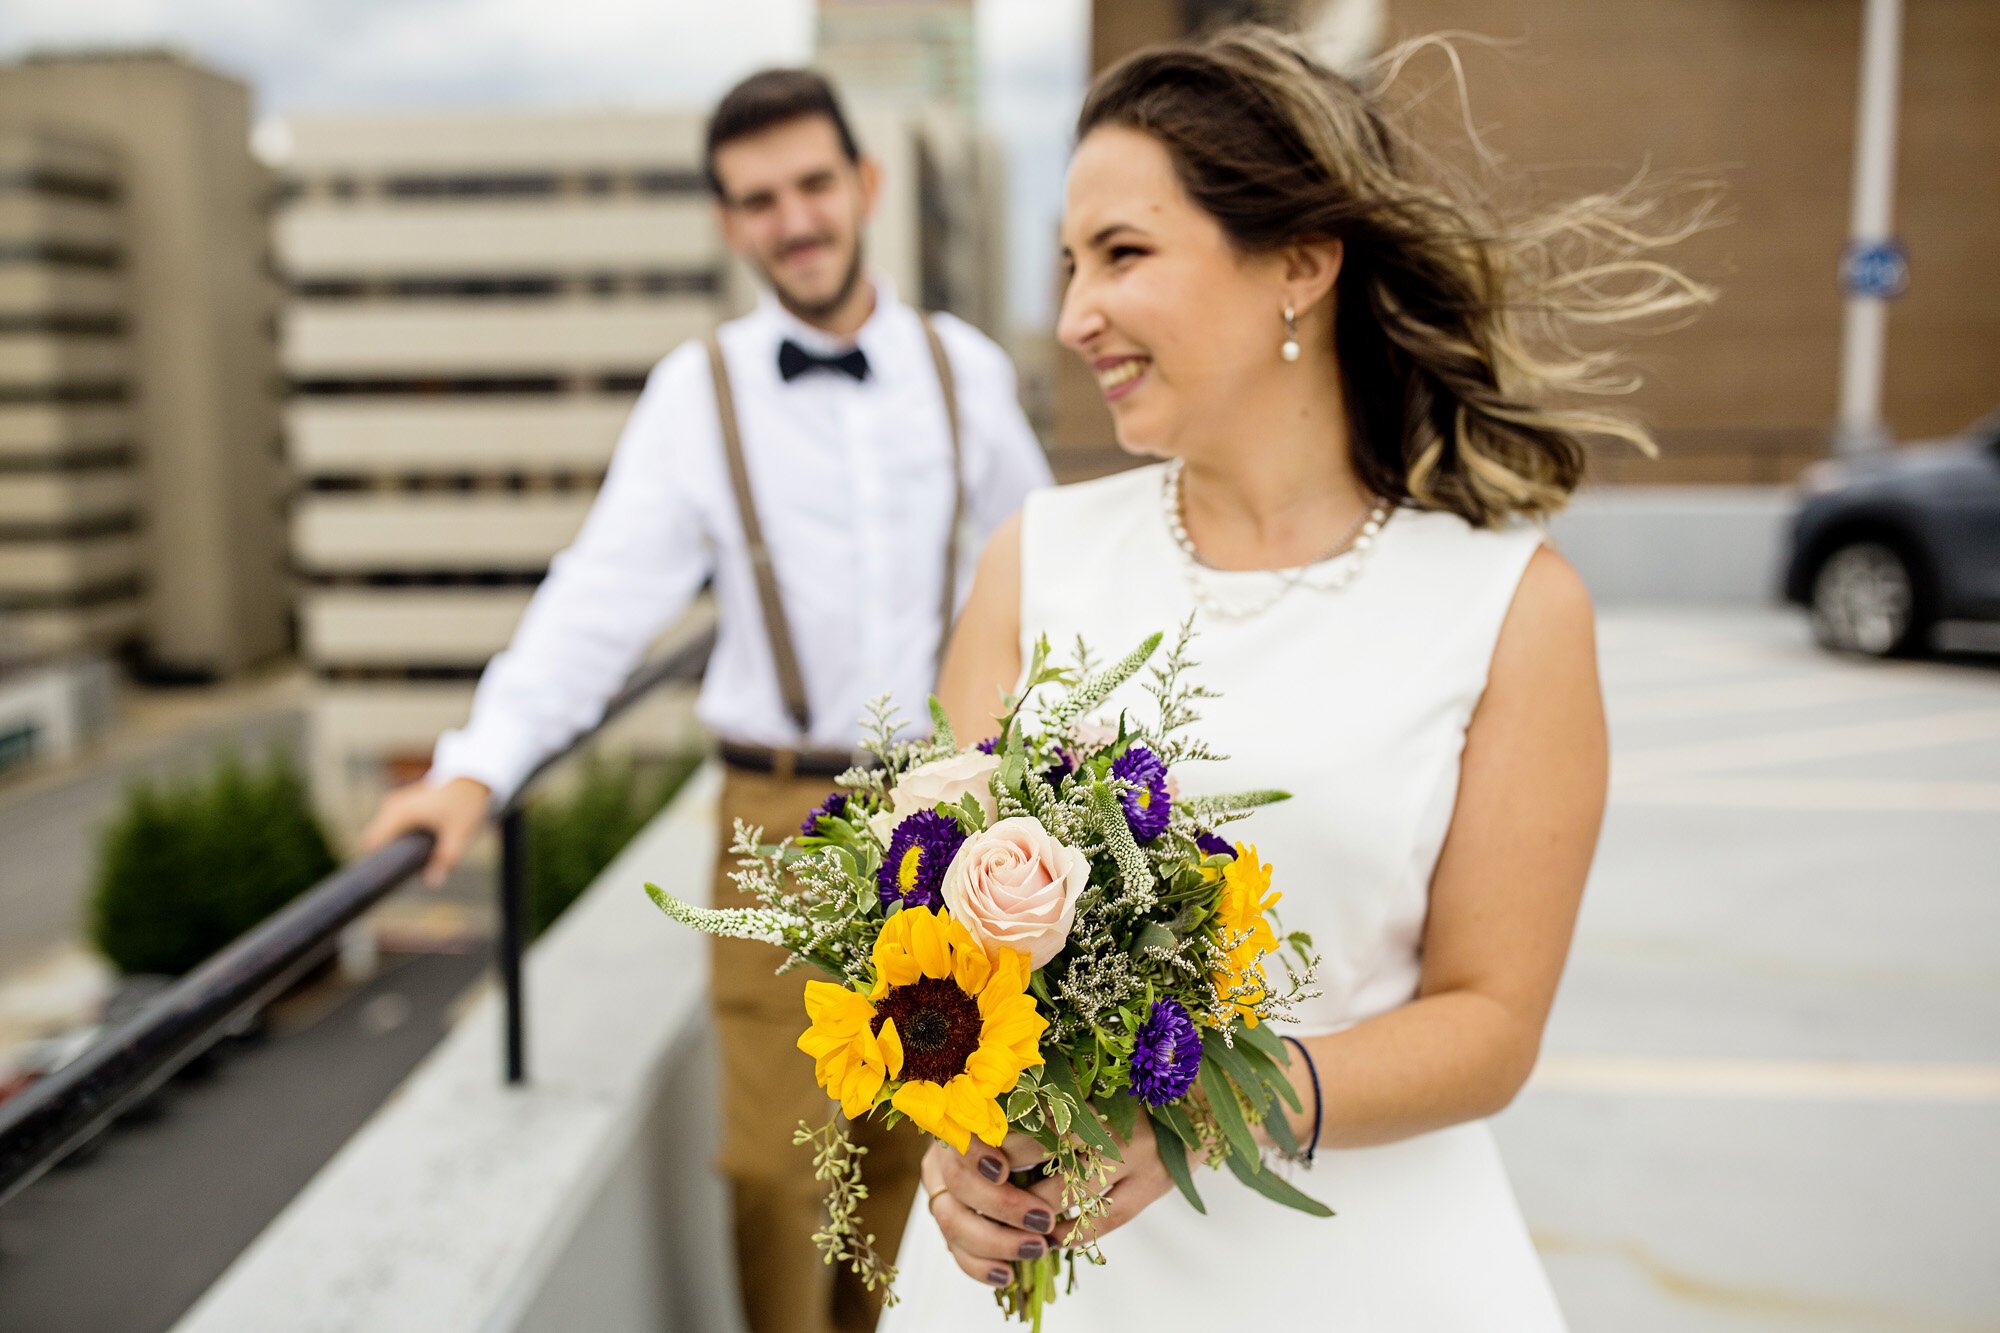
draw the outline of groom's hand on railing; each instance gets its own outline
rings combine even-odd
[[[440,886],[486,818],[493,794],[485,784],[460,776],[437,786],[421,781],[390,791],[361,835],[362,852],[372,852],[407,833],[418,831],[431,832],[436,842],[423,871],[423,882],[432,889]]]

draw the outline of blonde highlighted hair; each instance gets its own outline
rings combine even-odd
[[[1339,240],[1344,253],[1335,291],[1335,339],[1349,413],[1355,465],[1364,483],[1392,501],[1457,513],[1479,527],[1560,510],[1584,477],[1588,440],[1620,439],[1651,454],[1651,435],[1628,417],[1578,400],[1631,389],[1616,352],[1580,346],[1587,331],[1684,314],[1712,300],[1711,291],[1651,256],[1703,224],[1705,202],[1678,224],[1661,223],[1662,199],[1641,182],[1511,218],[1478,196],[1476,184],[1437,166],[1384,110],[1382,94],[1419,46],[1450,47],[1433,39],[1389,52],[1355,80],[1326,68],[1295,38],[1248,26],[1202,41],[1142,50],[1108,70],[1093,84],[1078,119],[1077,138],[1107,124],[1149,133],[1166,147],[1182,186],[1244,253],[1267,253],[1294,244]]]

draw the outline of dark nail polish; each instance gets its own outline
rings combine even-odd
[[[1005,1163],[997,1156],[987,1155],[981,1157],[978,1162],[978,1169],[981,1175],[991,1182],[999,1182],[1006,1173]]]
[[[1025,1216],[1023,1225],[1027,1230],[1045,1233],[1051,1230],[1053,1222],[1052,1213],[1041,1209],[1029,1211]]]
[[[991,1284],[996,1286],[1006,1286],[1011,1280],[1012,1275],[1009,1269],[997,1266],[989,1270],[986,1280]]]
[[[1046,1243],[1039,1239],[1032,1239],[1022,1243],[1019,1247],[1017,1253],[1019,1258],[1023,1260],[1032,1260],[1039,1259],[1046,1251]]]

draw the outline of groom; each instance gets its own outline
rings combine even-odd
[[[749,77],[721,99],[707,129],[706,170],[727,245],[762,276],[767,289],[753,312],[671,352],[652,372],[620,439],[605,483],[577,539],[555,559],[508,647],[484,671],[467,727],[441,737],[426,779],[390,794],[363,837],[372,848],[416,828],[437,835],[427,879],[441,880],[482,822],[540,760],[595,723],[648,644],[712,581],[720,628],[696,711],[717,738],[725,770],[715,902],[738,904],[726,851],[736,818],[785,837],[852,761],[864,706],[886,689],[906,718],[922,716],[971,551],[1050,473],[1015,399],[1012,365],[989,339],[951,316],[921,316],[864,265],[862,232],[878,201],[880,168],[861,153],[829,82],[809,70],[772,70]],[[821,1190],[791,1133],[800,1120],[822,1124],[832,1108],[795,1043],[806,1022],[801,972],[775,978],[780,952],[752,941],[716,941],[711,981],[723,1056],[723,1145],[719,1165],[730,1181],[744,1305],[754,1333],[872,1329],[880,1300],[822,1262],[809,1236],[821,1226]],[[893,1256],[914,1189],[922,1142],[908,1127],[889,1135],[872,1120],[858,1125],[872,1197],[863,1221]]]

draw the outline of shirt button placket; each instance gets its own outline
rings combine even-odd
[[[856,679],[865,683],[864,693],[873,696],[887,680],[882,670],[882,643],[886,618],[891,614],[888,557],[889,524],[886,509],[886,485],[881,452],[882,431],[871,429],[876,416],[865,399],[880,391],[858,385],[845,395],[840,420],[843,453],[855,483],[856,506],[851,518],[853,539],[860,563],[861,613],[851,664]]]

